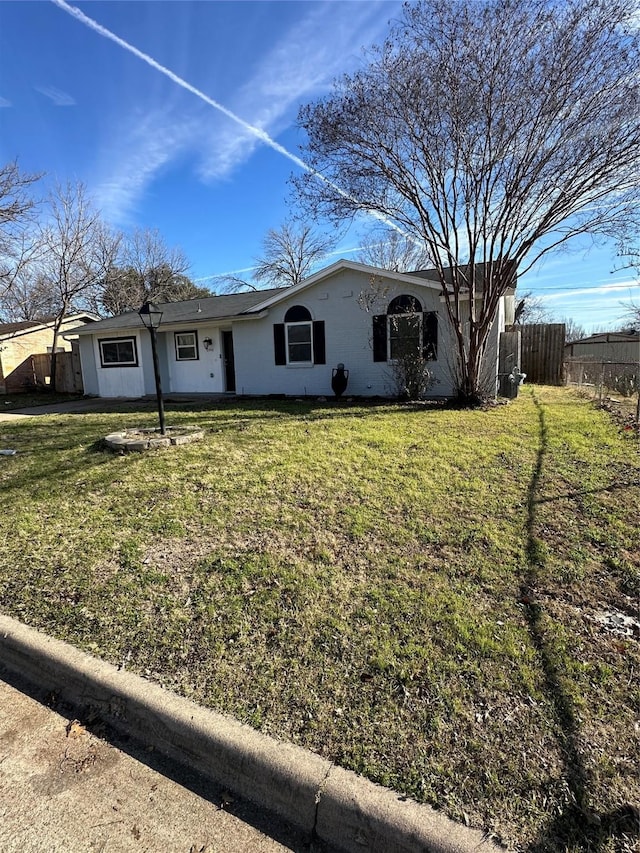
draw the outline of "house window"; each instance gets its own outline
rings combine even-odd
[[[135,337],[121,338],[99,340],[99,344],[101,364],[102,368],[117,367],[133,367],[138,366],[137,350]]]
[[[302,306],[294,306],[285,313],[285,325],[287,360],[287,364],[313,364],[313,351],[312,320],[309,310]]]
[[[197,336],[197,332],[180,332],[175,334],[175,348],[177,361],[190,360],[196,360],[199,358]]]
[[[433,312],[423,312],[421,302],[411,295],[400,295],[390,302],[386,314],[373,316],[373,347],[374,361],[382,362],[398,360],[408,355],[419,354],[426,360],[437,360],[437,314]]]
[[[410,355],[419,354],[422,336],[422,307],[417,299],[411,296],[401,295],[392,300],[387,310],[388,320],[388,359],[395,360]]]
[[[287,310],[283,323],[276,323],[273,327],[275,364],[285,366],[312,366],[326,363],[325,342],[325,325],[323,320],[312,320],[309,310],[303,306],[293,306]]]

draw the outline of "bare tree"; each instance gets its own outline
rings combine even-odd
[[[49,195],[47,223],[40,229],[41,258],[39,264],[38,287],[45,286],[55,309],[55,320],[53,332],[51,374],[52,390],[55,390],[56,351],[60,329],[65,318],[71,312],[85,309],[94,303],[96,290],[104,280],[107,272],[113,265],[118,252],[119,236],[110,231],[91,201],[83,184],[70,182],[57,188]]]
[[[298,196],[312,214],[327,214],[339,220],[362,213],[374,214],[427,248],[442,284],[446,309],[456,340],[460,397],[472,401],[481,396],[481,363],[500,298],[541,256],[583,233],[617,234],[629,225],[638,226],[640,146],[640,41],[634,0],[427,0],[406,6],[383,46],[372,51],[365,69],[339,80],[330,96],[302,108],[298,119],[308,138],[303,152],[311,170],[295,180]]]
[[[406,273],[427,268],[432,265],[428,251],[414,240],[390,228],[381,228],[370,233],[368,243],[361,249],[357,258],[362,263],[382,269],[400,273]]]
[[[254,291],[261,289],[253,283],[239,276],[230,274],[213,277],[212,282],[215,289],[219,288],[221,293],[237,293],[245,290]]]
[[[11,287],[33,254],[33,241],[30,237],[28,227],[31,223],[30,218],[35,202],[30,192],[34,183],[39,179],[40,175],[21,173],[16,160],[0,167],[0,295]]]
[[[571,343],[588,336],[585,328],[570,317],[568,318],[564,318],[558,322],[564,323],[565,327],[565,343]]]
[[[0,317],[3,322],[22,321],[39,321],[48,320],[55,315],[57,308],[55,294],[36,263],[23,263],[20,269],[15,272],[11,285],[0,298]]]
[[[169,302],[200,298],[212,295],[210,290],[196,286],[187,275],[190,264],[181,249],[168,247],[157,230],[137,229],[130,236],[122,238],[117,260],[107,272],[99,297],[98,313],[115,314],[139,309],[145,301]]]
[[[269,287],[290,286],[296,285],[309,275],[317,264],[324,259],[334,245],[334,241],[331,237],[314,233],[309,225],[296,225],[291,222],[286,222],[278,229],[270,229],[264,239],[262,254],[258,259],[253,278],[259,283]]]
[[[615,267],[613,271],[615,272],[628,269],[635,271],[636,279],[640,278],[640,248],[637,243],[633,245],[623,238],[619,243],[618,252],[618,257],[623,259],[620,265]],[[640,329],[640,302],[634,298],[620,303],[624,310],[623,323],[630,324],[633,329]]]
[[[310,226],[287,221],[277,229],[270,229],[263,239],[261,255],[256,259],[251,282],[236,275],[222,275],[213,280],[224,292],[233,293],[246,289],[257,291],[264,288],[293,286],[309,276],[335,245],[335,238],[315,233]]]
[[[520,325],[527,324],[548,323],[552,322],[552,312],[546,307],[542,298],[534,296],[531,291],[527,291],[520,298],[515,307],[515,312],[514,323]]]
[[[640,302],[632,300],[628,300],[630,301],[622,303],[625,310],[625,320],[627,321],[626,325],[631,327],[636,330],[640,330]]]

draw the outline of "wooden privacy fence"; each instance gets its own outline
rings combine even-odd
[[[56,390],[65,393],[83,393],[82,373],[79,350],[75,341],[72,341],[72,350],[58,353],[56,357]]]
[[[563,364],[565,337],[565,323],[553,323],[551,324],[529,324],[508,327],[510,332],[520,328],[521,334],[521,361],[520,368],[526,375],[526,381],[539,384],[560,385],[564,384],[563,375]]]
[[[31,389],[49,387],[51,383],[51,353],[37,353],[29,356],[5,378],[6,393],[20,393]],[[83,389],[80,359],[78,348],[74,346],[72,351],[65,351],[56,353],[56,390],[63,393],[82,393]]]

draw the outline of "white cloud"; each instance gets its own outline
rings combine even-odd
[[[7,108],[12,106],[12,103],[8,100],[0,96],[0,108]]]
[[[546,302],[553,301],[562,301],[573,300],[580,296],[585,296],[608,295],[613,294],[620,295],[619,291],[632,291],[632,289],[640,287],[640,283],[636,280],[630,279],[625,281],[617,282],[594,287],[576,288],[571,288],[557,293],[549,294],[540,294],[540,299]]]
[[[252,272],[257,267],[253,266],[245,267],[233,270],[216,273],[204,276],[194,279],[195,282],[205,282],[213,279],[231,276],[238,276],[241,274],[248,272]]]
[[[380,14],[381,5],[370,3],[340,3],[329,2],[311,8],[303,19],[295,24],[268,52],[239,90],[227,99],[233,111],[252,125],[276,136],[290,124],[296,115],[299,104],[327,90],[335,77],[357,64],[361,46],[366,46],[378,39],[386,23],[386,17]],[[221,118],[204,148],[200,174],[206,180],[224,178],[252,155],[259,141],[253,133]]]
[[[356,34],[366,42],[368,38],[361,28],[354,30],[354,21],[369,17],[373,4],[336,4],[328,1],[320,7],[326,16],[325,25],[331,28],[315,35],[319,39],[326,39],[328,34],[332,36],[333,46],[331,54],[323,56],[323,72],[320,76],[316,65],[307,66],[306,79],[291,63],[290,52],[302,62],[303,50],[309,56],[314,56],[313,41],[305,45],[304,39],[313,37],[307,17],[293,39],[299,48],[296,53],[290,40],[281,42],[276,51],[280,59],[272,68],[268,58],[263,65],[263,77],[246,84],[241,91],[239,101],[251,101],[258,115],[252,122],[238,112],[212,98],[154,59],[63,0],[52,0],[56,5],[91,29],[135,56],[214,109],[219,126],[224,128],[223,134],[212,134],[217,143],[215,174],[208,177],[222,177],[250,155],[258,142],[268,146],[303,169],[312,170],[301,158],[281,145],[264,127],[277,124],[296,97],[318,85],[319,79],[326,79],[329,71],[345,61],[345,34],[350,36],[348,46],[352,47]],[[168,150],[163,138],[161,148],[144,136],[144,145],[128,158],[127,165],[137,161],[139,168],[130,170],[131,180],[127,181],[127,169],[121,169],[115,182],[103,182],[102,194],[104,207],[112,207],[112,216],[123,216],[127,206],[131,207],[137,192],[138,196],[158,169],[186,147],[186,127],[194,121],[181,115],[177,134],[181,142]],[[192,126],[188,135],[194,140],[207,135],[201,128],[198,134]],[[273,97],[274,90],[287,94],[279,101]],[[286,82],[297,77],[299,84],[292,86]],[[334,13],[345,16],[345,20],[334,20]],[[320,181],[326,178],[314,172]],[[352,8],[358,9],[359,13],[351,13]],[[209,116],[203,129],[211,120]],[[220,125],[220,116],[225,117]],[[376,19],[380,27],[379,14]]]
[[[100,170],[101,176],[96,181],[95,199],[107,220],[114,224],[122,225],[129,224],[137,202],[162,168],[167,166],[191,146],[193,129],[189,123],[177,120],[173,112],[166,109],[141,115],[133,115],[126,123],[115,129],[113,140],[103,148],[102,157],[105,164]]]
[[[36,86],[35,89],[53,102],[54,105],[64,107],[76,105],[76,101],[70,94],[51,86]]]

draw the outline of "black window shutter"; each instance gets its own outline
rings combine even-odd
[[[436,312],[424,312],[423,317],[423,357],[427,360],[437,360],[438,332],[438,321]]]
[[[375,315],[373,318],[373,360],[376,362],[387,362],[387,315]]]
[[[284,323],[280,323],[273,326],[274,338],[274,343],[275,365],[286,365],[285,327]]]
[[[324,321],[313,321],[313,358],[314,364],[326,364],[325,343],[325,325]]]

